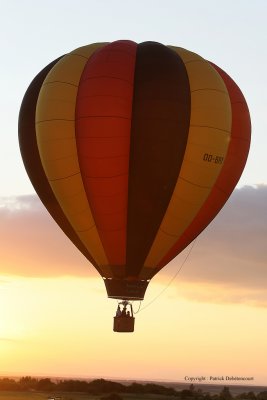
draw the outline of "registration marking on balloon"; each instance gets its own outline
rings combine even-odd
[[[210,162],[212,162],[216,164],[222,164],[224,160],[224,158],[225,157],[216,155],[205,153],[203,156],[203,161]]]

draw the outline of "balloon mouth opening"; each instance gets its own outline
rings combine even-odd
[[[107,294],[109,298],[117,299],[122,300],[143,300],[145,295],[146,290],[149,282],[149,280],[125,280],[121,279],[103,278],[106,288]]]

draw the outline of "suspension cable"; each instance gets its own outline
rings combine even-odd
[[[138,310],[135,312],[133,313],[136,314],[142,311],[151,305],[155,301],[165,292],[175,279],[182,269],[183,265],[184,266],[190,255],[196,242],[196,238],[191,244],[191,246],[188,253],[182,263],[179,268],[174,275],[170,280],[166,286],[148,303],[141,308],[141,300],[140,302]]]
[[[139,302],[139,306],[137,311],[134,311],[133,309],[133,313],[136,314],[140,311],[141,305],[141,299]]]

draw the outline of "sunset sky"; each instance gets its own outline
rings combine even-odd
[[[267,54],[266,46],[267,30],[267,3],[263,0],[248,1],[242,0],[218,2],[212,1],[147,0],[131,2],[127,0],[72,1],[50,0],[45,2],[10,0],[2,3],[0,19],[2,56],[1,75],[0,198],[0,375],[34,375],[96,377],[184,381],[186,376],[198,377],[227,376],[253,377],[252,385],[267,385],[267,160],[266,84]],[[136,331],[132,334],[117,334],[112,331],[112,321],[117,302],[107,298],[102,279],[89,263],[63,234],[38,199],[24,169],[19,150],[17,135],[17,118],[22,98],[33,77],[46,65],[57,57],[85,44],[118,39],[129,39],[139,42],[151,40],[187,48],[220,66],[231,75],[244,93],[250,109],[253,129],[251,150],[246,168],[236,190],[221,212],[196,241],[157,275],[151,282],[140,311],[136,316]],[[181,266],[181,273],[167,286]]]

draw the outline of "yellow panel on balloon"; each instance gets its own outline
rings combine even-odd
[[[107,258],[97,231],[84,188],[78,161],[75,134],[75,108],[77,93],[76,83],[78,85],[82,71],[88,59],[97,47],[101,47],[101,45],[86,46],[82,51],[83,55],[71,54],[64,57],[55,65],[47,76],[39,95],[36,114],[36,122],[37,141],[42,164],[52,189],[66,217],[96,262],[100,265],[104,265],[108,264]]]
[[[107,42],[102,42],[100,43],[94,43],[90,45],[83,46],[76,49],[69,53],[69,55],[74,55],[84,57],[88,59],[89,59],[94,52],[100,48],[109,43]]]

